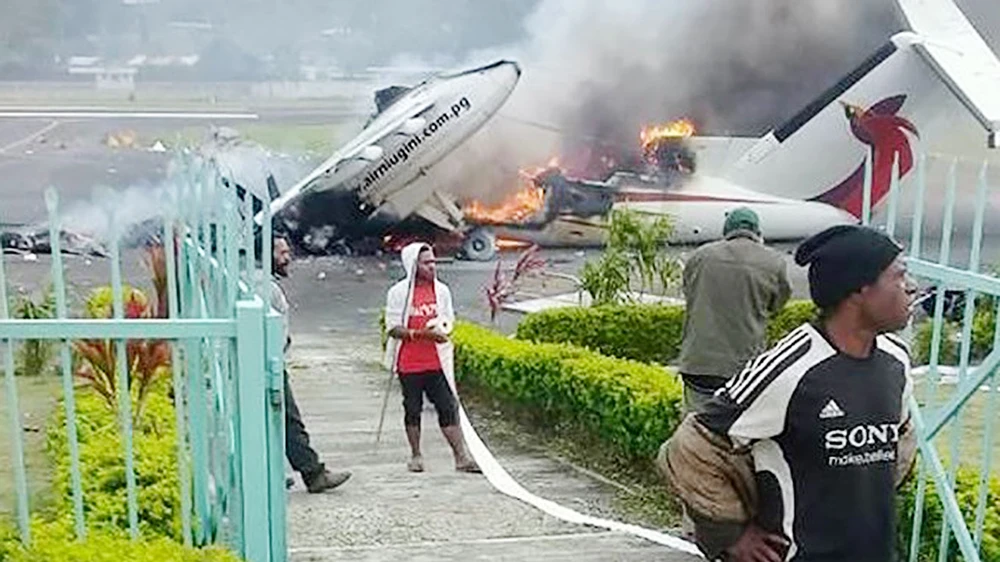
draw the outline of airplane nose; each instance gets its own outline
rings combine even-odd
[[[502,76],[506,78],[511,76],[516,82],[520,77],[522,72],[520,66],[517,62],[509,60],[501,60],[486,68],[490,71],[495,71],[494,74]],[[513,74],[509,73],[513,70]]]

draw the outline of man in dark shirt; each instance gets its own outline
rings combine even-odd
[[[724,227],[724,239],[701,246],[688,259],[683,272],[683,287],[686,311],[683,336],[679,360],[679,370],[683,378],[685,409],[690,412],[700,412],[717,389],[738,372],[746,361],[764,350],[766,339],[766,325],[769,318],[781,310],[791,295],[785,260],[782,255],[764,245],[757,215],[750,208],[742,207],[728,212]]]
[[[897,481],[900,435],[910,427],[907,403],[911,391],[909,354],[906,344],[891,334],[907,325],[913,292],[899,246],[879,232],[865,227],[839,226],[827,230],[802,243],[796,254],[796,263],[809,266],[810,293],[822,312],[818,323],[802,325],[768,351],[749,361],[741,372],[720,389],[694,421],[729,443],[733,451],[750,451],[757,498],[753,518],[735,534],[735,541],[721,549],[721,559],[760,561],[886,561],[894,559],[894,494]]]

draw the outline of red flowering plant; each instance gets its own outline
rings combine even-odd
[[[158,380],[170,375],[171,349],[168,340],[146,339],[126,340],[126,362],[128,370],[128,390],[134,399],[133,420],[139,420],[147,396]],[[87,382],[105,401],[112,410],[117,410],[119,390],[115,341],[107,338],[74,341],[73,348],[79,360],[76,375]],[[162,247],[151,247],[147,252],[146,262],[150,267],[153,277],[153,286],[157,293],[156,304],[152,305],[146,295],[138,289],[126,285],[122,287],[123,313],[125,319],[134,320],[166,316],[166,279]],[[101,287],[92,292],[86,303],[87,317],[98,319],[109,319],[113,317],[113,291],[111,287]]]
[[[489,284],[485,289],[486,296],[491,316],[491,322],[494,322],[496,317],[504,303],[508,301],[517,291],[520,281],[530,274],[542,270],[546,264],[545,260],[538,255],[539,249],[537,245],[533,245],[521,254],[509,275],[505,275],[501,270],[501,261],[497,262],[493,277]]]

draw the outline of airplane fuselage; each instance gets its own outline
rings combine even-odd
[[[833,225],[857,223],[856,218],[841,209],[822,203],[777,197],[745,189],[718,178],[696,176],[670,187],[643,187],[635,185],[622,185],[614,187],[612,209],[627,209],[651,217],[662,216],[669,219],[673,227],[671,242],[678,244],[698,244],[722,238],[726,213],[738,207],[747,207],[758,213],[764,238],[769,241],[799,240]],[[536,227],[498,226],[493,228],[498,237],[554,247],[591,247],[603,245],[607,238],[609,213],[583,217],[570,210],[561,213],[548,223]]]

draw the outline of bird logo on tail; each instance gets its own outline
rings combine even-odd
[[[840,101],[853,135],[872,150],[873,168],[871,190],[871,203],[874,208],[888,193],[891,185],[893,160],[899,155],[899,179],[903,178],[913,167],[914,157],[907,131],[919,138],[917,128],[907,119],[897,114],[906,100],[906,95],[897,95],[883,99],[867,109],[863,107]],[[864,194],[865,160],[843,181],[835,187],[812,199],[844,209],[856,217],[861,218]]]

